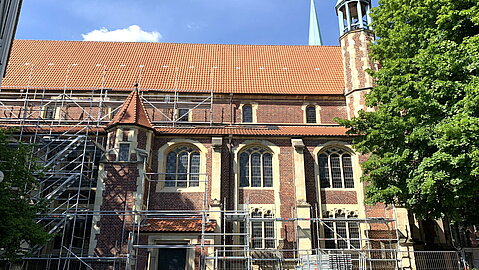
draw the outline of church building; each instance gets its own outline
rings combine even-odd
[[[437,269],[458,269],[458,253],[451,249],[454,237],[449,225],[443,221],[420,222],[404,209],[388,205],[366,205],[360,164],[368,158],[352,149],[352,137],[335,119],[351,119],[361,110],[372,110],[365,105],[365,96],[375,85],[367,70],[378,68],[369,55],[369,46],[375,39],[370,16],[371,0],[337,0],[336,11],[340,27],[339,46],[322,46],[314,4],[311,0],[310,46],[237,45],[27,40],[15,40],[0,94],[0,127],[15,129],[15,139],[35,146],[35,155],[44,168],[33,198],[50,200],[49,212],[37,219],[53,237],[45,247],[32,247],[23,269],[123,269],[128,270],[189,269],[434,269],[420,267],[437,263]],[[436,250],[440,260],[432,261],[426,251]],[[469,248],[477,246],[477,238],[470,237]],[[443,268],[450,263],[457,268]]]

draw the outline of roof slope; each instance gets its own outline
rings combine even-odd
[[[191,92],[213,91],[217,93],[298,94],[342,94],[344,87],[341,52],[339,47],[319,46],[231,45],[203,44],[147,43],[63,41],[15,40],[7,73],[3,83],[3,88],[16,88],[29,85],[33,88],[51,88],[100,89],[103,83],[104,88],[131,90],[137,80],[141,89],[151,89],[169,91],[176,89]]]
[[[153,129],[153,127],[149,118],[148,114],[145,109],[142,101],[137,89],[135,89],[126,99],[122,106],[108,125],[109,127],[120,124],[131,124],[141,126],[148,128]]]
[[[220,127],[202,128],[155,128],[158,135],[174,134],[189,135],[232,135],[255,136],[348,136],[346,133],[349,129],[339,126],[278,126],[274,127],[259,127],[255,128],[235,127],[218,128]]]

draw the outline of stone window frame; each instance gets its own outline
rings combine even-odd
[[[241,123],[248,124],[257,123],[257,114],[258,104],[256,103],[241,103],[239,107],[241,119]],[[252,121],[250,122],[244,122],[243,117],[243,107],[245,106],[251,106],[252,114]]]
[[[173,139],[166,143],[158,149],[157,154],[158,152],[158,181],[156,187],[156,192],[204,192],[206,189],[206,182],[209,176],[206,175],[207,171],[206,169],[207,165],[207,156],[208,150],[203,144],[198,141],[189,139],[179,139]],[[199,185],[192,187],[189,186],[185,187],[171,187],[165,186],[165,179],[167,156],[170,151],[171,150],[177,147],[181,147],[183,145],[189,145],[194,148],[198,149],[200,155],[199,178]]]
[[[322,243],[325,249],[349,249],[360,248],[362,239],[360,223],[358,219],[359,216],[357,211],[342,209],[335,209],[331,211],[325,211],[323,214],[323,219],[329,219],[323,221],[321,224]],[[343,220],[334,221],[335,218],[340,218]]]
[[[303,119],[304,124],[309,125],[314,125],[321,124],[321,116],[320,112],[321,110],[321,106],[320,106],[315,103],[307,103],[302,106],[303,116],[304,121]],[[307,118],[307,109],[313,107],[315,108],[315,117],[316,122],[314,123],[308,123]]]
[[[362,174],[361,169],[359,163],[358,155],[353,151],[351,146],[345,142],[336,141],[332,141],[322,145],[316,147],[313,152],[315,161],[314,171],[315,171],[316,182],[316,186],[318,190],[337,190],[352,191],[357,190],[362,186],[360,183],[360,178]],[[343,175],[341,175],[342,181],[342,188],[336,188],[332,187],[332,179],[330,179],[330,187],[321,187],[319,155],[324,152],[332,148],[338,148],[350,155],[351,159],[352,170],[353,176],[353,183],[354,187],[345,187]],[[343,172],[341,169],[341,173]]]

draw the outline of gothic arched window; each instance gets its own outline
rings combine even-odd
[[[321,188],[354,188],[354,181],[352,164],[351,155],[347,152],[339,148],[330,148],[318,154],[319,169],[320,179],[320,184]]]
[[[269,151],[262,147],[257,146],[253,146],[248,148],[240,153],[239,157],[240,175],[240,187],[273,187],[273,182],[272,155]]]
[[[166,159],[166,164],[165,187],[195,187],[199,186],[200,159],[200,155],[199,150],[190,146],[178,146],[168,152]]]

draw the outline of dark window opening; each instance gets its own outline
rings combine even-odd
[[[120,144],[119,157],[119,161],[127,161],[129,160],[130,144],[126,143],[122,143]]]
[[[242,107],[242,111],[243,123],[252,123],[253,121],[253,115],[252,106],[250,105],[245,105]]]
[[[188,122],[189,120],[189,109],[179,109],[178,112],[178,121],[181,122]]]
[[[316,116],[316,108],[313,106],[308,106],[306,109],[306,122],[309,123],[317,123]]]
[[[45,106],[44,117],[46,119],[53,119],[55,118],[55,114],[56,108],[52,106],[47,106],[46,108]]]

